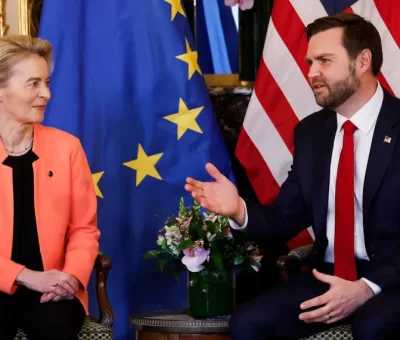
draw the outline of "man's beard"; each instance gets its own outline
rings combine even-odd
[[[325,83],[326,88],[329,94],[325,96],[316,96],[316,100],[317,104],[324,108],[335,110],[350,98],[357,90],[360,86],[360,81],[357,77],[355,73],[355,68],[353,63],[350,67],[350,73],[348,77],[330,84]]]

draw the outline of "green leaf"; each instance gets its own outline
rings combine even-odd
[[[214,264],[218,269],[223,269],[223,265],[222,256],[220,252],[214,250],[214,252],[212,249],[211,253],[211,257]]]
[[[217,237],[211,241],[211,248],[215,250],[213,251],[217,251],[219,252],[223,251],[223,245],[225,240]]]
[[[199,215],[200,211],[200,204],[196,201],[194,201],[193,206],[193,211],[196,216]]]
[[[163,271],[165,266],[168,261],[168,259],[158,259],[157,264],[158,267],[160,271]]]
[[[195,227],[195,229],[201,239],[203,239],[205,235],[204,236],[204,231],[202,227],[202,225],[196,224]]]
[[[166,239],[164,239],[161,244],[161,248],[164,250],[168,250],[168,248]]]
[[[245,260],[243,256],[237,256],[234,260],[234,265],[238,265],[244,262],[244,260]]]
[[[183,250],[190,247],[194,245],[194,241],[190,240],[184,240],[186,241],[182,241],[179,245],[178,248],[179,250]]]
[[[189,286],[191,287],[197,284],[199,280],[198,277],[198,275],[190,275]]]
[[[149,251],[144,253],[143,256],[144,258],[148,258],[157,259],[159,254],[163,253],[163,251],[157,250],[151,250]]]
[[[216,228],[215,224],[212,221],[209,220],[205,221],[205,222],[209,230],[212,234],[215,234]]]

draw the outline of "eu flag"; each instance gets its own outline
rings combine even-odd
[[[163,228],[165,219],[178,212],[179,199],[182,195],[188,203],[192,202],[184,190],[185,178],[191,176],[204,180],[210,180],[204,169],[205,162],[212,162],[227,176],[232,178],[230,160],[212,108],[185,12],[179,0],[74,0],[46,0],[43,5],[39,35],[53,44],[55,65],[51,83],[52,98],[49,104],[44,124],[68,131],[81,139],[90,164],[99,204],[99,227],[102,233],[100,244],[102,252],[111,257],[113,265],[108,282],[108,292],[115,314],[114,339],[132,338],[133,330],[129,329],[129,315],[135,311],[186,307],[186,283],[183,275],[180,281],[165,277],[154,269],[152,261],[143,259],[142,253],[155,247],[158,231]],[[91,283],[91,309],[95,315],[97,310]]]

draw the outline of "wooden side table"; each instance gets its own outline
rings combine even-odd
[[[175,310],[162,310],[143,313],[132,314],[130,317],[130,327],[136,329],[136,340],[231,340],[228,323],[229,317],[219,317],[208,319],[194,319],[188,316],[185,309],[179,309]]]

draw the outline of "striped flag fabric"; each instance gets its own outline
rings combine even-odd
[[[236,156],[245,169],[251,184],[260,202],[271,203],[279,193],[280,187],[287,177],[292,161],[294,128],[299,121],[308,115],[321,109],[316,103],[307,75],[309,67],[304,59],[307,49],[306,26],[317,18],[342,12],[352,12],[362,16],[374,24],[378,30],[382,40],[384,61],[378,79],[383,87],[395,96],[400,97],[400,23],[397,16],[400,11],[400,0],[275,0],[268,28],[262,57],[260,63],[253,93],[251,97],[235,151]],[[314,236],[310,227],[288,243],[290,249],[313,242]]]

